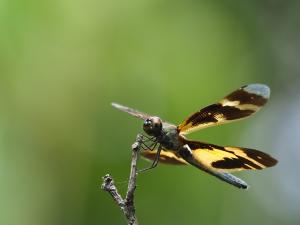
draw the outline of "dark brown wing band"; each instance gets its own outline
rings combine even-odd
[[[266,85],[260,84],[253,84],[244,86],[228,95],[217,103],[208,106],[193,114],[181,123],[178,127],[178,131],[182,134],[187,134],[197,130],[212,126],[226,123],[245,118],[251,115],[259,110],[267,101],[270,95],[270,89]]]

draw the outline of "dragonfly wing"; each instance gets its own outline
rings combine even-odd
[[[143,112],[141,112],[139,111],[117,103],[111,103],[111,105],[115,108],[124,112],[126,112],[133,116],[144,120],[151,117],[151,116]]]
[[[163,150],[160,152],[160,156],[159,161],[161,163],[175,165],[187,165],[188,163],[180,156],[173,151],[169,150]],[[143,150],[142,149],[141,154],[143,157],[152,161],[154,160],[157,153],[157,149],[153,150]]]
[[[182,134],[187,134],[195,131],[201,129],[212,126],[223,124],[245,118],[251,115],[261,109],[266,103],[269,98],[270,94],[270,90],[268,86],[261,84],[251,84],[242,87],[228,95],[221,100],[217,103],[208,106],[191,115],[178,126],[178,131]]]
[[[247,189],[248,187],[247,183],[239,178],[229,173],[221,172],[215,170],[210,167],[208,167],[197,160],[194,156],[191,149],[190,149],[188,145],[186,145],[181,149],[180,153],[183,158],[189,163],[194,166],[214,176],[221,180],[234,186],[243,189]]]
[[[194,160],[208,168],[221,172],[234,172],[244,170],[260,170],[269,167],[271,167],[277,164],[277,160],[268,154],[257,150],[253,149],[238,147],[226,147],[195,141],[184,139],[184,143],[188,145],[192,153]]]

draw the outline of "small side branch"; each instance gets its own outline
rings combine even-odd
[[[132,146],[132,153],[131,168],[129,180],[128,184],[128,188],[125,199],[124,200],[120,194],[119,194],[116,186],[115,186],[113,178],[108,174],[103,177],[103,182],[101,188],[109,193],[120,208],[123,212],[127,219],[129,225],[138,225],[137,218],[135,213],[134,198],[134,192],[136,188],[137,170],[137,163],[138,155],[142,141],[142,136],[138,135],[135,142]]]

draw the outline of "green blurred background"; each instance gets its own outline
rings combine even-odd
[[[121,1],[89,0],[85,1],[55,0],[0,0],[0,200],[0,224],[7,225],[105,225],[126,224],[124,217],[109,195],[100,189],[101,176],[111,172],[122,194],[126,191],[130,160],[130,147],[141,128],[142,122],[110,107],[112,100],[161,117],[166,120],[178,124],[187,116],[202,107],[214,102],[240,86],[250,83],[265,83],[271,87],[272,95],[268,105],[254,117],[238,123],[208,129],[188,136],[195,139],[222,145],[245,146],[263,150],[275,156],[280,162],[276,167],[264,171],[238,173],[252,187],[247,191],[236,189],[192,167],[160,166],[151,172],[139,175],[136,193],[136,205],[139,221],[141,225],[160,224],[245,224],[300,224],[299,158],[300,154],[299,134],[300,130],[300,67],[299,63],[300,53],[300,1],[175,1],[161,0]],[[138,163],[140,168],[148,165],[142,160]]]

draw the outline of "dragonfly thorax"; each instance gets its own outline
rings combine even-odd
[[[158,117],[151,117],[144,120],[143,128],[146,133],[151,136],[155,136],[156,137],[160,135],[162,130],[162,122],[160,118]]]

